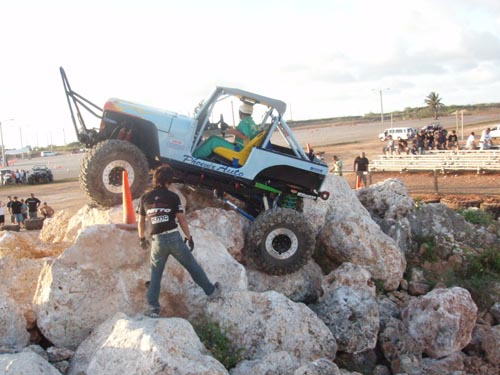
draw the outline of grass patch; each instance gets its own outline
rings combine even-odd
[[[212,353],[213,357],[225,366],[228,370],[234,367],[245,358],[243,354],[243,349],[236,348],[219,325],[218,323],[210,321],[206,319],[203,319],[192,324],[200,339],[207,349]]]
[[[462,215],[467,222],[477,225],[487,226],[491,225],[494,220],[492,215],[488,212],[487,212],[480,210],[459,210],[458,212]]]

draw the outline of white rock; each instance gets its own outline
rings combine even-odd
[[[11,354],[4,354],[0,355],[0,375],[62,375],[59,371],[43,358],[31,351],[28,351]]]
[[[251,268],[247,268],[249,284],[249,290],[263,292],[273,290],[283,294],[293,301],[298,302],[308,302],[315,301],[319,295],[323,276],[321,268],[315,262],[311,260],[304,267],[293,273],[281,276],[270,275]]]
[[[375,298],[376,294],[376,288],[371,278],[370,272],[364,268],[364,267],[347,262],[342,264],[342,265],[323,278],[322,285],[322,289],[325,294],[327,294],[342,286],[347,286],[356,289],[364,289],[370,292]]]
[[[421,344],[423,352],[433,358],[444,357],[462,349],[470,342],[477,315],[477,308],[468,291],[459,287],[435,289],[427,294],[411,300],[407,308],[403,310],[402,315],[403,320],[408,329],[409,334]]]
[[[32,315],[33,305],[33,299],[37,285],[40,272],[43,268],[45,261],[44,259],[25,259],[8,256],[0,258],[0,291],[8,295],[20,309],[23,315],[28,317]],[[30,325],[34,324],[34,320],[29,322]]]
[[[39,234],[39,238],[43,241],[49,243],[59,243],[63,241],[66,235],[68,224],[72,216],[69,211],[65,210],[61,210],[56,212],[52,218],[45,219],[43,227]]]
[[[207,304],[206,313],[210,320],[217,322],[227,333],[230,339],[237,347],[242,349],[249,359],[260,359],[269,353],[285,351],[296,357],[301,365],[322,357],[334,359],[337,347],[332,334],[326,325],[306,306],[300,303],[294,303],[281,294],[274,292],[259,293],[253,292],[232,292],[214,303]]]
[[[0,293],[0,347],[11,349],[19,349],[28,345],[29,339],[29,335],[26,329],[26,321],[21,311],[12,299],[11,299],[4,293]]]
[[[0,258],[7,256],[11,256],[15,258],[22,259],[27,258],[34,259],[58,255],[62,252],[63,248],[59,246],[50,246],[38,240],[37,232],[23,231],[25,232],[1,231],[0,234]]]
[[[242,361],[233,369],[231,369],[230,374],[235,375],[262,374],[273,374],[277,375],[282,374],[291,374],[299,365],[299,361],[287,352],[276,352],[268,354],[261,358],[253,360],[246,360]]]
[[[210,356],[196,334],[192,326],[186,320],[178,318],[170,318],[152,319],[143,317],[131,318],[122,313],[117,314],[99,326],[79,347],[71,361],[68,375],[78,375],[82,373],[97,375],[152,374],[170,374],[174,375],[203,374],[207,375],[228,374],[223,365]]]
[[[292,375],[341,375],[340,371],[336,364],[326,358],[321,358],[303,366],[296,370]]]
[[[149,251],[142,250],[138,243],[137,233],[119,229],[113,225],[95,225],[87,228],[81,232],[74,245],[67,249],[58,259],[47,263],[41,274],[34,300],[39,329],[50,341],[58,346],[75,349],[95,327],[119,311],[133,315],[146,310],[146,290],[145,283],[150,277]],[[160,304],[165,307],[163,314],[167,316],[187,316],[199,314],[207,300],[202,289],[198,287],[180,264],[171,256],[164,273],[160,298]],[[199,240],[194,251],[194,256],[205,270],[212,281],[220,280],[226,290],[237,289],[246,289],[247,283],[245,271],[227,252],[217,239],[210,233],[193,227],[193,236]]]
[[[314,306],[315,310],[332,332],[338,345],[339,350],[344,352],[356,354],[375,348],[377,340],[377,336],[379,328],[379,313],[377,304],[374,295],[366,288],[360,289],[344,286],[343,286],[324,294]]]
[[[487,359],[489,363],[498,365],[500,362],[500,325],[496,325],[486,332],[484,339],[481,345],[486,355],[486,359]]]
[[[187,217],[190,226],[204,229],[213,233],[225,247],[233,257],[239,261],[243,260],[242,259],[241,251],[244,245],[245,232],[249,225],[249,221],[234,211],[229,211],[218,208],[206,208],[190,213]]]
[[[385,290],[393,290],[397,288],[407,265],[404,256],[394,240],[387,236],[373,220],[368,212],[361,204],[345,180],[331,187],[331,181],[327,178],[325,182],[327,188],[331,193],[330,201],[332,202],[327,213],[325,224],[319,235],[319,243],[329,257],[339,263],[350,262],[365,267],[375,279],[383,280]]]

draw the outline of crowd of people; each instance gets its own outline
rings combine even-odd
[[[6,215],[8,215],[10,220],[10,224],[17,224],[21,228],[25,228],[25,221],[28,219],[35,219],[39,217],[43,219],[50,218],[54,215],[54,209],[45,202],[42,205],[40,200],[32,192],[29,197],[25,199],[20,199],[16,196],[7,196],[8,201],[5,205],[4,202],[0,201],[0,226],[6,225]]]
[[[28,178],[28,172],[23,169],[20,170],[18,169],[14,170],[7,171],[9,172],[7,173],[1,173],[0,176],[0,181],[1,185],[26,183]]]

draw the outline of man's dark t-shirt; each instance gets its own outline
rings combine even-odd
[[[13,214],[20,214],[22,209],[22,203],[19,201],[12,201],[11,208]]]
[[[41,203],[39,199],[35,197],[30,197],[25,200],[25,202],[28,206],[28,211],[31,212],[36,212],[38,208],[38,205]]]
[[[369,163],[368,159],[365,157],[360,157],[358,156],[355,160],[355,166],[357,163],[357,171],[362,172],[368,171],[368,167]]]
[[[151,191],[144,194],[141,198],[139,205],[139,215],[146,217],[150,225],[151,231],[151,235],[158,234],[177,228],[177,225],[175,219],[177,213],[183,213],[184,211],[178,195],[170,191],[166,188],[156,188]]]

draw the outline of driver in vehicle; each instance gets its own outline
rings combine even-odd
[[[197,158],[205,158],[209,156],[216,147],[222,147],[236,150],[237,151],[241,149],[260,132],[260,129],[251,116],[253,112],[253,106],[244,102],[239,108],[240,121],[236,128],[229,128],[228,132],[235,136],[235,141],[232,143],[218,136],[211,136],[192,154]]]

